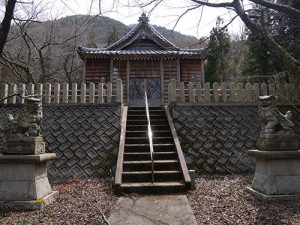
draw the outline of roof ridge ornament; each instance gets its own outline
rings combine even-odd
[[[149,19],[144,12],[143,12],[139,18],[139,20],[137,21],[142,22],[149,22]]]

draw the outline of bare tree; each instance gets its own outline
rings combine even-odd
[[[267,46],[274,56],[278,58],[282,63],[285,70],[289,72],[290,75],[295,75],[300,78],[300,61],[292,55],[275,40],[270,32],[266,29],[260,24],[253,21],[250,14],[251,10],[245,10],[242,0],[237,0],[221,2],[215,2],[208,0],[188,0],[185,12],[178,16],[179,21],[183,16],[191,11],[204,6],[218,8],[225,8],[234,11],[238,16],[244,23],[247,28],[253,33],[258,36],[261,41]],[[290,17],[300,20],[300,10],[296,9],[289,5],[281,4],[272,1],[262,0],[249,0],[254,4],[262,6],[285,14]],[[152,10],[159,6],[165,0],[137,0],[138,6],[141,7],[147,7],[152,6]],[[189,6],[188,2],[192,3]]]
[[[5,14],[3,19],[0,25],[0,57],[1,55],[4,47],[7,40],[8,34],[10,29],[11,21],[12,21],[15,7],[17,1],[15,0],[8,0],[6,4],[5,10]]]

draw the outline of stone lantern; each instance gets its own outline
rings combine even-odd
[[[48,180],[46,162],[56,157],[55,153],[45,153],[45,143],[40,132],[40,127],[42,119],[42,103],[40,99],[34,98],[25,98],[22,110],[18,118],[13,118],[13,115],[8,115],[8,127],[4,130],[5,140],[2,153],[0,155],[0,208],[27,209],[38,209],[51,202],[58,196],[58,192],[52,190]]]
[[[298,148],[298,140],[293,130],[293,123],[291,119],[292,116],[290,110],[286,114],[282,114],[275,105],[275,96],[260,96],[259,99],[260,103],[258,112],[260,117],[261,129],[257,143],[257,149],[248,151],[249,155],[255,156],[256,160],[256,168],[254,177],[251,186],[247,188],[248,191],[258,197],[265,199],[286,199],[300,197],[300,152]]]

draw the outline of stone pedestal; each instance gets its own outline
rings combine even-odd
[[[6,155],[0,154],[0,208],[26,209],[30,210],[34,209],[38,209],[50,203],[58,196],[58,192],[52,190],[48,180],[46,162],[56,157],[55,153],[44,153],[46,154],[32,155]]]
[[[265,199],[292,199],[300,197],[300,151],[269,151],[253,150],[249,150],[248,154],[256,157],[256,168],[254,177],[251,186],[246,189],[255,195],[260,198]]]

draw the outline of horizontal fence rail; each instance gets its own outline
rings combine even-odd
[[[258,97],[262,95],[272,95],[277,96],[277,103],[300,103],[300,85],[297,83],[289,83],[285,82],[277,83],[256,83],[252,84],[248,83],[244,84],[231,82],[232,83],[206,83],[202,86],[200,82],[195,83],[191,82],[187,84],[183,83],[183,82],[178,85],[176,80],[172,79],[168,86],[168,102],[191,103],[201,103],[205,104],[214,103],[245,103],[245,104],[249,103],[256,104],[258,101]]]
[[[70,86],[69,84],[65,83],[61,84],[57,83],[52,84],[48,83],[44,84],[30,84],[26,85],[21,83],[22,84],[0,84],[0,104],[24,104],[24,96],[33,96],[37,98],[42,98],[43,102],[47,104],[61,104],[76,103],[80,104],[89,103],[93,104],[98,103],[112,103],[116,102],[123,103],[123,85],[121,79],[116,80],[115,90],[113,90],[113,86],[111,82],[105,83],[82,83],[80,84],[74,83]]]

